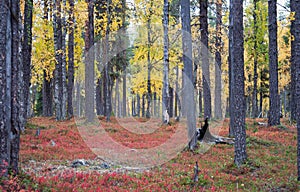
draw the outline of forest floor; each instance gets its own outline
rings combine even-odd
[[[57,123],[54,118],[37,117],[29,119],[25,131],[21,136],[20,163],[21,174],[17,177],[12,177],[8,180],[1,179],[0,191],[133,191],[299,191],[300,189],[297,177],[296,156],[297,136],[296,127],[283,118],[280,126],[272,127],[266,126],[266,119],[246,119],[248,160],[246,164],[238,168],[233,164],[234,154],[234,145],[212,145],[203,152],[200,148],[204,144],[199,143],[199,148],[193,152],[186,150],[181,151],[176,157],[162,164],[149,168],[134,169],[108,162],[94,154],[85,141],[74,119]],[[176,133],[177,126],[174,121],[171,126],[160,126],[158,130],[145,135],[129,133],[114,118],[110,123],[102,122],[104,129],[113,138],[123,145],[135,149],[147,149],[159,145]],[[225,119],[218,128],[217,135],[228,136],[228,119]],[[194,166],[197,160],[200,169],[198,182],[193,182]],[[38,129],[40,129],[40,135],[36,135]],[[147,120],[138,119],[139,123]]]

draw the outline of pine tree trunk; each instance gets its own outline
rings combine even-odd
[[[24,30],[23,35],[24,37],[22,45],[22,53],[23,59],[22,57],[23,65],[23,69],[24,89],[23,87],[24,93],[24,119],[28,118],[27,117],[27,111],[29,103],[29,91],[31,75],[31,60],[32,40],[32,24],[33,4],[33,0],[26,0],[25,2],[24,17]]]
[[[268,117],[268,123],[270,126],[279,125],[280,123],[280,100],[278,92],[278,55],[277,34],[277,0],[271,0],[269,1],[268,2],[268,9],[269,17],[268,15],[269,25],[269,70],[270,76],[269,80],[270,90],[270,100],[269,98],[270,109]]]
[[[245,162],[247,158],[246,147],[246,141],[245,118],[245,108],[244,85],[244,50],[243,27],[243,0],[237,0],[233,1],[231,0],[229,4],[233,3],[232,8],[230,13],[232,17],[232,50],[231,61],[232,69],[232,81],[229,83],[232,83],[232,102],[231,104],[233,109],[230,113],[231,117],[229,117],[233,119],[233,127],[235,135],[235,154],[234,161],[237,166],[241,165]]]
[[[169,87],[169,118],[172,118],[174,113],[173,102],[174,104],[174,95],[173,97],[174,93],[174,89],[171,87]]]
[[[44,74],[43,87],[42,91],[43,105],[43,116],[48,117],[52,116],[53,115],[52,108],[52,94],[51,79],[48,79],[45,71],[44,69]]]
[[[147,105],[146,114],[146,118],[150,118],[150,114],[151,96],[151,68],[152,70],[151,61],[150,53],[151,41],[151,13],[150,11],[150,15],[147,21],[147,50],[147,70]],[[151,0],[151,7],[152,9],[152,4],[153,2]]]
[[[203,90],[204,106],[204,116],[210,118],[211,116],[211,102],[210,81],[210,72],[209,68],[208,47],[208,28],[207,13],[208,1],[206,0],[200,0],[200,21],[201,41],[201,49],[202,69]]]
[[[257,66],[258,63],[257,62],[258,57],[257,52],[257,35],[258,31],[257,20],[257,1],[259,0],[255,0],[253,1],[254,7],[253,15],[254,29],[254,48],[253,46],[254,54],[254,61],[253,66],[254,64],[253,80],[253,84],[252,101],[252,118],[256,118],[258,116],[257,101],[257,81],[258,77]]]
[[[73,112],[73,99],[74,79],[74,29],[75,25],[74,10],[74,0],[69,0],[70,9],[69,10],[69,29],[68,40],[69,38],[68,45],[68,77],[67,96],[68,96],[67,101],[67,107],[68,117],[70,118],[74,115]]]
[[[54,10],[53,14],[54,22],[53,20],[54,35],[55,55],[56,63],[54,72],[55,84],[54,96],[55,108],[56,120],[63,120],[64,118],[62,108],[63,110],[63,68],[62,63],[63,63],[62,42],[62,23],[61,18],[59,13],[61,13],[61,0],[54,0]]]
[[[189,140],[190,140],[189,145],[189,149],[193,150],[197,143],[196,132],[196,121],[195,112],[194,89],[193,67],[192,58],[192,47],[191,30],[190,7],[190,0],[181,0],[181,10],[182,32],[182,50],[185,50],[183,56],[184,72],[183,76],[184,80],[183,88],[184,86],[183,94],[183,98],[184,106],[186,115],[187,119],[187,124]]]
[[[296,87],[295,88],[294,102],[296,103],[296,112],[295,116],[297,117],[297,142],[298,140],[297,147],[297,163],[298,175],[297,180],[300,181],[300,6],[299,1],[295,0],[291,0],[290,4],[292,13],[295,13],[294,18],[291,23],[291,35],[295,38],[292,42],[291,53],[291,63],[295,70],[294,72],[294,76],[295,80],[290,83],[294,83],[296,84],[292,87]]]
[[[94,102],[95,98],[94,97],[95,93],[94,86],[94,49],[93,45],[94,43],[94,4],[92,0],[88,0],[88,18],[86,35],[85,44],[85,96],[85,112],[86,120],[87,122],[91,122],[94,120],[95,116],[94,107],[95,109]]]
[[[140,95],[138,94],[136,95],[137,99],[137,106],[136,113],[139,118],[140,116]]]
[[[222,118],[222,101],[221,97],[222,91],[222,78],[221,80],[222,68],[221,52],[222,50],[222,33],[221,29],[222,23],[222,0],[218,0],[216,4],[217,15],[216,20],[216,40],[215,47],[216,45],[215,60],[215,105],[214,103],[215,111],[214,109],[215,114],[215,118],[220,119]]]
[[[61,19],[62,23],[62,52],[63,50],[62,57],[62,103],[61,109],[62,113],[62,118],[63,120],[66,119],[67,113],[67,77],[66,54],[66,29],[67,31],[66,24],[66,16],[65,18],[66,10],[66,0],[63,0],[63,6],[61,15],[62,15]]]
[[[122,56],[125,62],[124,61],[123,68],[123,76],[122,74],[123,81],[123,90],[122,97],[123,95],[122,108],[122,116],[125,117],[127,116],[126,111],[126,104],[127,92],[126,94],[127,88],[126,81],[127,69],[126,71],[127,64],[127,60],[126,51],[124,47],[123,46],[122,48]],[[126,0],[122,0],[122,29],[124,34],[125,34],[126,26],[125,27],[126,17]],[[122,45],[124,46],[125,42],[123,40]]]
[[[170,113],[170,107],[169,102],[170,97],[169,92],[169,38],[168,34],[169,28],[169,2],[168,0],[164,0],[163,15],[163,27],[164,35],[163,39],[164,45],[164,55],[163,59],[164,63],[163,68],[163,89],[162,93],[163,97],[162,96],[163,102],[162,109],[163,113],[163,115],[166,110],[169,115]],[[165,117],[163,117],[162,119],[164,122]]]
[[[230,4],[229,25],[229,47],[228,64],[229,82],[229,112],[230,120],[229,131],[229,135],[230,137],[234,137],[235,136],[234,123],[234,119],[232,118],[233,106],[233,93],[232,95],[233,89],[233,66],[232,68],[233,63],[232,59],[233,49],[233,16],[232,16],[234,11],[233,8],[233,0],[230,0]]]

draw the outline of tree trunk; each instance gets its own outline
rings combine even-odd
[[[53,115],[52,106],[52,90],[51,83],[52,83],[51,79],[48,78],[46,73],[44,69],[44,74],[43,87],[42,91],[43,105],[43,116],[48,117],[52,116]]]
[[[24,17],[24,30],[23,34],[24,38],[22,44],[22,53],[23,59],[22,57],[23,65],[23,69],[24,89],[23,87],[24,93],[24,119],[28,118],[27,117],[27,107],[29,104],[29,91],[31,75],[31,60],[32,40],[32,24],[33,4],[33,0],[26,0],[25,2]]]
[[[169,28],[169,2],[168,0],[164,0],[163,15],[163,27],[164,35],[163,39],[164,43],[164,53],[163,58],[164,62],[163,75],[163,89],[162,93],[163,97],[162,96],[163,101],[162,110],[164,115],[166,110],[169,115],[170,113],[170,108],[169,101],[170,97],[169,92],[169,38],[168,34]],[[163,121],[164,121],[165,117],[162,117]]]
[[[94,45],[94,1],[90,0],[88,2],[88,19],[86,31],[85,48],[85,100],[85,112],[86,120],[87,122],[91,122],[93,121],[95,117],[94,107],[94,97],[95,93],[94,86],[94,48],[93,43]]]
[[[123,68],[123,81],[123,92],[122,94],[123,98],[122,116],[125,117],[127,116],[126,111],[126,104],[127,92],[126,94],[127,88],[126,81],[127,69],[126,71],[127,64],[127,60],[126,51],[124,47],[123,47],[122,48],[122,56],[125,62],[124,61]],[[126,0],[122,0],[122,29],[124,34],[125,34],[126,28],[125,21],[126,23]],[[124,46],[125,42],[124,40],[122,43],[123,46]]]
[[[23,92],[28,92],[28,90],[24,90],[24,85],[23,72],[24,68],[21,60],[20,47],[21,49],[20,24],[22,23],[20,17],[20,2],[16,0],[5,1],[6,6],[0,6],[0,34],[3,35],[0,44],[0,93],[0,145],[1,143],[0,152],[1,156],[0,157],[1,164],[0,169],[0,177],[4,176],[8,176],[10,169],[14,175],[18,173],[18,167],[20,143],[20,132],[23,128],[24,124],[24,108],[21,107],[24,103],[24,97]],[[2,5],[5,3],[1,1]]]
[[[111,111],[111,94],[110,87],[112,83],[111,81],[110,72],[111,68],[110,66],[111,64],[108,59],[109,59],[109,35],[110,31],[111,15],[111,9],[110,11],[111,2],[113,1],[109,0],[107,2],[106,15],[107,13],[107,23],[105,35],[105,42],[104,46],[105,46],[104,50],[105,63],[104,61],[105,69],[105,83],[106,83],[105,87],[106,101],[105,100],[106,106],[106,121],[108,122],[110,121]]]
[[[245,162],[247,158],[246,149],[246,141],[245,118],[245,108],[244,83],[244,50],[243,27],[243,1],[241,0],[230,1],[231,6],[230,13],[232,17],[232,39],[230,39],[232,42],[232,53],[231,57],[232,73],[231,81],[232,91],[232,102],[231,104],[233,109],[230,113],[231,117],[233,120],[233,127],[235,135],[235,154],[234,161],[237,166],[239,166]]]
[[[143,94],[142,97],[142,117],[145,117],[145,96],[147,95]]]
[[[204,106],[204,116],[208,118],[212,117],[211,116],[211,102],[210,81],[210,72],[209,68],[208,47],[208,28],[207,13],[208,1],[206,0],[200,0],[200,21],[201,41],[201,49],[202,69],[203,90]]]
[[[215,60],[215,103],[214,105],[215,109],[214,111],[216,120],[217,119],[221,119],[222,117],[222,101],[221,97],[222,91],[222,81],[221,77],[222,71],[222,62],[221,58],[222,46],[222,33],[221,29],[222,23],[222,0],[218,0],[216,4],[217,15],[216,20],[216,40],[215,47],[216,45]]]
[[[269,99],[270,109],[268,117],[268,123],[270,126],[279,125],[280,123],[280,100],[278,92],[278,55],[277,34],[277,0],[271,0],[269,1],[268,2],[268,11],[269,17],[268,15],[269,25],[269,70],[270,76],[269,80],[270,86],[270,97]]]
[[[66,24],[66,16],[65,18],[66,10],[66,0],[63,0],[63,6],[61,14],[62,28],[62,67],[62,92],[63,90],[62,99],[62,104],[61,108],[62,114],[62,119],[66,119],[67,113],[67,76],[66,51],[66,29],[67,31]]]
[[[67,96],[68,96],[67,101],[67,108],[68,116],[70,119],[73,115],[73,104],[72,100],[73,98],[74,80],[74,30],[75,24],[74,11],[74,0],[69,0],[70,9],[69,10],[69,31],[68,40],[69,38],[68,47],[68,77]]]
[[[253,84],[252,101],[252,118],[256,118],[258,116],[257,101],[257,81],[258,77],[257,66],[258,62],[257,64],[258,57],[257,50],[257,35],[258,31],[257,20],[257,1],[259,0],[255,0],[253,1],[254,7],[253,15],[254,29],[254,48],[253,46],[254,54],[254,64]]]
[[[171,87],[169,87],[169,117],[172,118],[174,113],[173,102],[174,104],[173,99],[174,101],[174,95],[173,97],[174,93],[174,89]]]
[[[297,149],[297,163],[298,175],[297,180],[300,181],[300,6],[299,1],[295,0],[291,0],[290,2],[291,10],[292,13],[295,13],[294,18],[295,19],[291,21],[291,35],[295,38],[292,42],[291,53],[291,63],[295,70],[294,73],[294,81],[291,82],[296,84],[292,87],[295,87],[295,94],[294,101],[296,104],[296,112],[295,116],[297,117],[297,142],[298,140]]]
[[[54,0],[54,10],[53,14],[54,22],[53,20],[54,35],[55,55],[56,62],[54,74],[55,81],[54,100],[55,104],[55,108],[56,120],[62,120],[64,119],[63,110],[63,64],[62,41],[62,24],[61,17],[59,13],[61,13],[61,0]]]
[[[184,81],[183,88],[184,86],[183,95],[183,100],[184,104],[186,110],[185,111],[187,119],[187,124],[189,140],[190,140],[189,145],[189,149],[193,150],[197,143],[196,132],[196,123],[195,112],[194,89],[194,81],[193,74],[192,51],[192,47],[191,30],[190,7],[190,1],[188,0],[181,0],[181,9],[182,31],[182,50],[184,50],[183,58],[184,70],[184,76],[183,74]]]
[[[151,13],[150,11],[150,15],[147,21],[147,49],[148,47],[147,56],[147,75],[147,102],[146,117],[149,118],[150,118],[150,114],[151,96],[151,68],[152,70],[151,61],[150,53],[151,41]],[[152,7],[152,0],[151,2],[151,9]]]
[[[136,95],[137,101],[137,106],[136,113],[139,118],[140,116],[140,95],[138,94]]]

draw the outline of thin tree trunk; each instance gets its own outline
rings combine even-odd
[[[222,118],[222,101],[221,97],[222,91],[222,78],[221,80],[222,66],[221,54],[222,48],[222,33],[221,29],[222,21],[222,0],[218,0],[216,4],[217,13],[216,24],[216,40],[215,47],[216,45],[215,62],[215,105],[214,103],[215,111],[214,109],[215,114],[215,118],[219,119]]]
[[[69,29],[68,40],[69,38],[68,47],[68,77],[67,96],[68,96],[67,101],[67,108],[68,116],[70,119],[73,115],[73,104],[72,99],[73,99],[74,79],[74,29],[75,25],[74,10],[74,0],[69,0],[70,9],[69,10]]]
[[[47,75],[44,69],[44,74],[43,87],[42,91],[43,105],[43,116],[48,117],[52,116],[53,115],[52,108],[52,92],[51,83],[51,79],[47,78]]]
[[[137,108],[136,113],[137,111],[137,116],[140,117],[140,95],[138,94],[136,95],[137,99]]]
[[[257,50],[257,35],[258,31],[257,20],[257,1],[259,0],[255,0],[253,1],[254,7],[253,15],[254,29],[254,48],[253,46],[254,54],[254,63],[253,80],[253,84],[252,101],[252,118],[256,118],[258,116],[257,105],[257,81],[258,77],[257,66],[258,62],[257,64],[258,57]]]
[[[94,107],[94,97],[95,93],[94,86],[94,46],[93,48],[94,40],[94,4],[92,0],[88,0],[88,18],[85,45],[85,97],[85,112],[86,120],[87,122],[91,122],[93,121],[95,117]]]
[[[54,33],[55,56],[56,62],[54,73],[55,83],[54,100],[55,104],[55,108],[56,120],[63,120],[63,113],[62,109],[63,103],[63,86],[62,71],[63,73],[62,64],[62,56],[62,27],[61,18],[59,13],[61,13],[61,0],[54,0],[54,10],[53,15],[54,19],[53,23]]]
[[[23,65],[23,69],[24,89],[23,87],[24,93],[24,119],[28,118],[27,117],[27,111],[29,103],[29,91],[31,75],[31,60],[32,40],[32,24],[33,4],[33,0],[26,0],[25,2],[24,17],[24,30],[23,35],[24,37],[22,45],[22,53],[23,59],[22,57]]]
[[[169,101],[170,103],[169,84],[169,38],[168,34],[169,28],[169,2],[168,0],[164,0],[163,15],[163,27],[164,35],[163,39],[164,45],[164,53],[163,58],[164,62],[163,75],[163,89],[162,93],[163,97],[162,96],[163,101],[162,110],[164,115],[166,110],[169,115],[170,113],[170,108]],[[163,121],[164,121],[166,117],[162,117]]]
[[[203,87],[204,107],[204,116],[210,118],[211,116],[211,102],[210,81],[210,72],[209,68],[208,47],[208,28],[207,13],[208,1],[206,0],[200,0],[200,21],[201,41],[201,48],[202,68],[202,73]]]

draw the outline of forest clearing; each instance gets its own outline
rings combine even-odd
[[[19,177],[13,178],[2,183],[11,191],[30,190],[37,191],[296,191],[300,189],[297,182],[296,159],[296,127],[290,124],[288,120],[282,119],[282,126],[269,127],[264,124],[259,126],[258,122],[266,124],[267,119],[246,119],[247,135],[248,162],[239,169],[233,163],[234,150],[232,145],[212,145],[205,153],[201,153],[199,148],[194,151],[184,150],[173,159],[161,165],[146,169],[130,169],[117,165],[112,165],[108,161],[106,168],[103,161],[97,157],[83,141],[73,120],[57,122],[52,118],[37,117],[29,120],[26,130],[21,136],[20,165],[22,171]],[[153,145],[153,140],[157,141],[174,132],[174,124],[170,126],[163,125],[159,131],[161,136],[157,138],[157,134],[141,139],[139,135],[131,135],[125,140],[132,148],[139,147],[142,142],[145,148]],[[122,140],[119,134],[124,135],[124,131],[115,120],[108,123],[104,122],[106,131],[113,127],[115,131],[110,131],[112,137],[118,135],[114,138]],[[225,120],[218,134],[224,136],[228,135],[228,119]],[[197,160],[199,167],[199,182],[193,182],[194,165]],[[83,159],[89,164],[76,167],[72,166],[72,162],[79,159]],[[37,128],[40,128],[40,136],[35,136]],[[57,144],[51,145],[52,140]],[[204,144],[198,144],[200,148]]]

